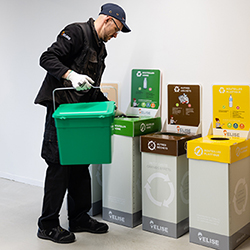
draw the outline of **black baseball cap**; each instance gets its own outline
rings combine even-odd
[[[114,17],[115,18],[120,21],[123,25],[122,32],[128,32],[132,31],[130,29],[125,22],[126,22],[126,15],[124,10],[119,6],[115,4],[111,3],[106,3],[108,4],[104,4],[101,8],[101,13],[100,11],[99,15],[102,14]]]

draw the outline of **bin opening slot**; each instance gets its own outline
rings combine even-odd
[[[133,115],[122,115],[120,116],[116,117],[118,118],[139,118],[139,116]]]
[[[158,132],[155,134],[163,135],[176,136],[183,137],[181,136],[186,136],[186,134],[175,133],[165,132]]]
[[[229,138],[221,137],[214,137],[209,139],[213,140],[217,140],[220,141],[229,140]]]

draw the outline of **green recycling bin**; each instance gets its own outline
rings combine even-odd
[[[115,102],[111,101],[106,101],[104,102],[74,103],[68,104],[62,104],[57,108],[53,114],[53,118],[55,119],[55,124],[57,132],[60,162],[63,165],[97,164],[111,163],[112,155],[112,147],[111,143],[112,129],[112,124],[114,119],[115,109]]]

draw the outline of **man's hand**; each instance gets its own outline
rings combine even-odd
[[[91,83],[92,85],[94,82],[91,78],[86,75],[80,74],[79,74],[71,70],[66,79],[71,81],[72,85],[77,91],[90,89],[92,87]]]
[[[115,117],[123,116],[126,116],[123,112],[117,109],[116,108]]]

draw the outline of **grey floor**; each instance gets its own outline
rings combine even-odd
[[[0,178],[0,248],[6,250],[26,250],[75,249],[82,249],[93,250],[97,249],[108,250],[116,250],[129,249],[134,250],[141,249],[145,250],[166,249],[196,250],[209,249],[189,242],[189,235],[187,234],[177,239],[167,237],[143,231],[141,225],[133,229],[109,223],[110,229],[107,234],[99,235],[84,233],[76,233],[77,240],[73,243],[64,245],[38,239],[36,235],[37,229],[37,219],[40,214],[43,192],[42,188],[8,180]],[[63,227],[67,228],[67,222],[65,204],[62,208],[60,219]],[[250,238],[239,246],[236,250],[250,250]],[[101,215],[94,217],[99,220],[102,220]]]

